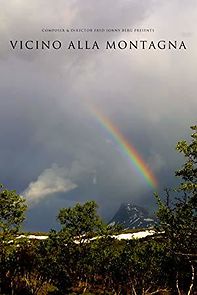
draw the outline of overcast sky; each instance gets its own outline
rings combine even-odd
[[[197,17],[197,1],[159,0],[107,0],[69,0],[65,1],[41,0],[28,1],[22,0],[0,0],[0,77],[0,182],[26,197],[30,207],[26,227],[30,230],[46,230],[55,224],[55,217],[60,207],[71,206],[77,202],[94,199],[98,202],[102,216],[107,219],[111,218],[121,202],[128,201],[143,205],[151,210],[154,206],[153,190],[132,168],[109,133],[101,127],[89,108],[89,104],[96,106],[113,122],[138,151],[144,160],[151,168],[159,183],[157,190],[161,192],[166,187],[175,185],[174,172],[184,160],[175,150],[176,142],[180,139],[188,138],[190,125],[196,123],[197,103],[196,95],[197,75],[197,40],[195,24]],[[156,40],[184,40],[188,50],[132,50],[113,51],[99,50],[59,50],[55,51],[29,50],[12,50],[8,40],[29,40],[61,40],[65,42],[72,40],[96,40],[102,45],[108,40],[135,40],[139,39]],[[120,29],[124,28],[139,29],[153,28],[155,33],[116,33],[112,32],[96,33],[45,33],[42,29],[54,29],[89,28]]]

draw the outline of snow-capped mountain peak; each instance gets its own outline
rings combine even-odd
[[[152,227],[154,226],[156,222],[155,218],[150,216],[147,210],[142,207],[129,203],[122,203],[120,207],[112,219],[109,224],[112,225],[119,224],[123,226],[123,228],[141,228],[148,227],[146,228]]]

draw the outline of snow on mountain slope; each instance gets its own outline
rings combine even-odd
[[[150,217],[147,211],[143,208],[139,206],[134,205],[130,203],[122,203],[120,207],[112,219],[109,224],[112,225],[118,224],[123,226],[123,228],[147,228],[152,227],[154,226],[156,222],[155,218]]]

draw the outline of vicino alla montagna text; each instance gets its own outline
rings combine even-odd
[[[156,41],[152,40],[122,40],[116,41],[112,40],[108,40],[104,42],[99,42],[95,40],[94,41],[86,40],[72,40],[68,41],[54,40],[10,40],[10,45],[11,49],[16,50],[60,50],[64,49],[71,50],[97,50],[101,49],[110,50],[139,50],[137,49],[144,50],[186,50],[187,46],[183,40],[177,41],[179,40],[160,40]]]

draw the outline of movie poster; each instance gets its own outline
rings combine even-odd
[[[197,109],[196,88],[197,66],[197,57],[196,52],[197,40],[195,24],[197,15],[197,1],[153,1],[122,0],[114,1],[79,0],[55,1],[50,0],[18,1],[14,0],[6,1],[1,0],[0,21],[0,71],[1,75],[0,84],[0,182],[10,189],[14,189],[27,199],[28,211],[25,226],[25,230],[46,232],[51,228],[57,228],[56,217],[60,208],[68,207],[94,199],[99,207],[99,213],[106,222],[110,222],[120,207],[139,206],[147,210],[151,217],[156,207],[154,192],[161,194],[166,187],[175,187],[178,182],[173,172],[180,167],[183,159],[175,150],[177,140],[189,138],[189,127],[195,124]]]

